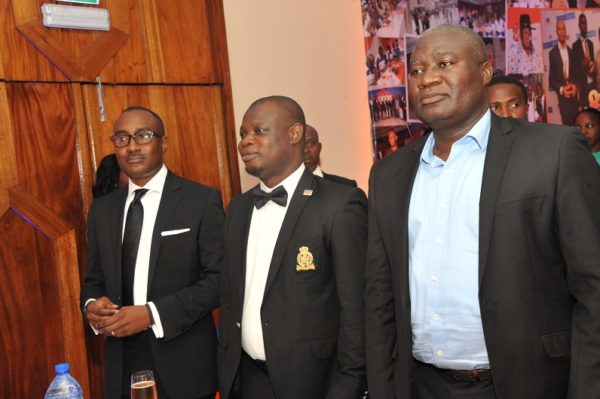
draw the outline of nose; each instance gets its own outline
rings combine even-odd
[[[503,104],[499,106],[497,111],[498,116],[503,117],[512,118],[512,115],[507,104]]]
[[[140,145],[137,143],[133,137],[130,137],[129,143],[128,144],[126,148],[128,152],[133,152],[139,150]]]
[[[438,84],[439,82],[440,77],[436,70],[435,69],[431,67],[426,67],[418,77],[418,83],[419,87],[425,87],[431,85]]]

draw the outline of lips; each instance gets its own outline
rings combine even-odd
[[[257,157],[258,155],[258,154],[253,152],[249,152],[247,153],[242,153],[241,156],[243,162],[247,162]]]
[[[429,105],[434,104],[446,98],[446,95],[437,93],[431,93],[421,96],[421,100],[420,103],[423,105]]]
[[[135,156],[128,156],[127,158],[127,162],[130,163],[139,163],[144,161],[144,157],[137,155]]]

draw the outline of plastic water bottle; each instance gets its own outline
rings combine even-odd
[[[68,363],[61,363],[55,365],[56,376],[51,383],[43,399],[83,399],[83,393],[81,387],[77,381],[73,378],[69,372],[70,368]]]

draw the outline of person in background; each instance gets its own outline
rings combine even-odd
[[[600,166],[600,111],[593,108],[588,108],[578,112],[575,118],[575,125],[583,134],[586,138],[589,146],[596,161]]]
[[[398,145],[398,137],[396,132],[392,129],[387,133],[387,137],[388,147],[385,148],[383,152],[383,157],[387,156],[393,153],[398,150],[399,146]]]
[[[417,117],[432,128],[432,133],[400,149],[395,154],[372,165],[369,194],[369,222],[365,297],[367,368],[370,397],[380,399],[441,399],[464,398],[491,399],[577,399],[600,398],[600,173],[581,134],[573,127],[535,123],[512,118],[501,118],[489,111],[486,86],[494,73],[486,59],[484,42],[475,33],[457,25],[439,25],[425,32],[417,41],[408,68],[408,99]]]
[[[510,117],[520,119],[527,120],[528,116],[528,110],[527,91],[524,85],[519,80],[509,76],[494,76],[487,85],[487,91],[489,106],[492,112],[501,117]]]
[[[572,125],[575,115],[578,110],[578,99],[577,95],[578,89],[576,85],[577,75],[576,71],[577,67],[572,50],[567,44],[566,40],[567,36],[565,21],[557,18],[556,22],[557,44],[550,50],[549,57],[550,66],[549,73],[549,86],[556,94],[558,98],[558,105],[563,125]]]
[[[281,96],[271,96],[254,101],[242,119],[238,149],[247,172],[260,179],[259,185],[232,200],[226,212],[225,233],[225,259],[221,282],[221,333],[219,353],[219,377],[221,398],[266,399],[361,399],[366,387],[364,348],[364,275],[367,221],[366,196],[360,189],[333,183],[313,175],[304,165],[305,123],[303,110],[293,99]]]
[[[128,177],[123,173],[121,172],[115,153],[106,156],[101,160],[96,171],[96,177],[95,184],[92,188],[93,197],[96,198],[100,197],[128,184]]]
[[[315,175],[322,177],[327,180],[342,184],[348,185],[353,187],[357,187],[356,181],[339,176],[326,173],[321,170],[320,165],[320,155],[322,147],[322,144],[319,140],[318,133],[315,128],[307,124],[305,132],[305,139],[304,162],[305,166]]]
[[[120,168],[129,178],[128,185],[95,200],[90,209],[88,219],[88,253],[87,272],[80,295],[81,307],[94,332],[106,336],[104,371],[105,399],[130,398],[130,377],[133,371],[152,370],[156,379],[159,399],[189,398],[212,399],[217,391],[216,331],[211,312],[218,304],[218,282],[222,259],[222,237],[224,217],[220,193],[216,190],[179,177],[169,171],[163,163],[163,155],[167,149],[167,140],[163,123],[159,115],[149,109],[136,106],[125,109],[114,124],[112,140]]]
[[[576,78],[576,82],[578,89],[579,107],[584,108],[589,106],[589,99],[588,94],[590,90],[594,88],[595,84],[596,72],[594,47],[592,41],[587,38],[587,19],[585,14],[581,13],[578,20],[578,24],[580,31],[580,38],[573,43],[573,55],[574,65],[572,66],[575,70]]]

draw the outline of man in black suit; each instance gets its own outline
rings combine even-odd
[[[579,89],[578,94],[580,107],[584,108],[589,106],[588,92],[595,86],[595,56],[593,43],[587,37],[587,19],[585,13],[580,13],[579,19],[580,38],[573,43],[573,57],[576,76],[576,83]]]
[[[307,124],[305,131],[305,139],[304,162],[305,166],[315,175],[322,177],[327,180],[354,187],[358,187],[356,181],[339,176],[323,172],[320,167],[320,154],[322,147],[322,143],[320,143],[318,133],[315,128]]]
[[[129,178],[129,185],[93,201],[88,218],[88,269],[81,295],[81,304],[87,319],[96,332],[106,336],[105,380],[105,399],[129,398],[130,376],[133,371],[152,370],[157,381],[159,398],[213,398],[217,388],[216,363],[216,332],[211,313],[218,303],[218,282],[222,258],[222,234],[224,218],[220,194],[217,190],[186,180],[169,172],[163,163],[163,154],[168,149],[162,119],[151,110],[140,107],[130,107],[121,114],[114,126],[113,144],[120,168]]]
[[[456,25],[438,25],[419,37],[408,68],[408,87],[410,103],[418,117],[432,128],[432,132],[372,166],[369,195],[369,236],[366,277],[366,319],[367,367],[370,397],[375,399],[524,398],[531,399],[600,398],[600,173],[581,136],[574,128],[528,122],[513,118],[500,118],[489,111],[485,87],[494,72],[486,60],[484,42],[472,31]]]
[[[221,284],[221,331],[219,349],[219,381],[221,397],[251,399],[362,398],[366,384],[364,350],[364,268],[366,253],[366,196],[359,189],[333,183],[315,176],[304,166],[305,122],[303,111],[294,100],[281,96],[272,96],[254,101],[244,116],[240,130],[241,139],[238,148],[247,172],[260,179],[260,184],[248,192],[232,200],[226,212],[224,260]]]
[[[577,63],[574,59],[572,49],[567,45],[566,40],[567,35],[565,22],[561,19],[556,19],[556,30],[558,42],[551,50],[549,54],[550,67],[549,76],[549,86],[557,94],[560,113],[563,125],[572,125],[576,114],[578,110],[578,99],[577,94],[578,90],[577,83]]]

